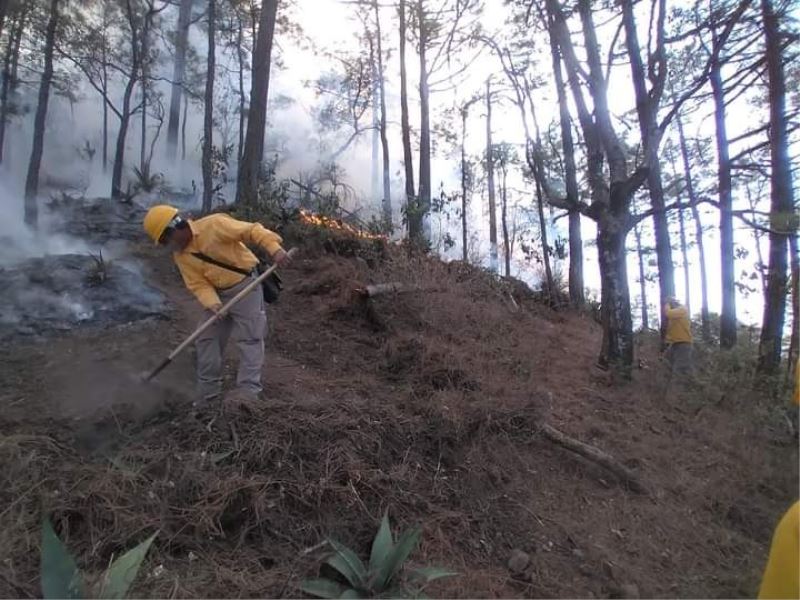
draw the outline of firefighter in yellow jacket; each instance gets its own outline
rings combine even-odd
[[[253,279],[258,260],[245,244],[259,246],[269,253],[274,263],[281,265],[289,261],[289,255],[281,246],[282,238],[259,224],[239,221],[225,214],[213,214],[197,220],[184,219],[176,208],[159,204],[149,209],[143,223],[145,231],[154,242],[170,249],[186,286],[195,296],[206,311],[205,320],[220,309],[224,302],[232,298]],[[236,394],[243,401],[256,399],[262,390],[261,376],[264,358],[264,339],[266,331],[266,317],[262,289],[258,287],[234,306],[228,315],[207,330],[196,342],[197,356],[197,379],[199,398],[207,401],[221,395],[222,377],[222,358],[227,339],[233,334],[237,344],[239,359]]]
[[[778,524],[773,535],[768,559],[761,584],[758,597],[765,600],[784,599],[788,598],[795,599],[800,598],[800,501],[796,501],[784,515]],[[798,361],[795,371],[794,403],[800,407],[800,361]]]
[[[664,311],[667,321],[665,340],[667,347],[667,355],[672,373],[690,374],[692,365],[692,347],[693,339],[691,328],[690,316],[687,309],[675,298],[670,298],[665,301]]]

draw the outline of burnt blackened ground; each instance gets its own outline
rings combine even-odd
[[[8,267],[0,268],[0,304],[3,308],[0,314],[0,340],[16,336],[39,336],[60,332],[68,332],[77,327],[94,326],[106,327],[151,318],[162,318],[167,308],[166,300],[163,294],[150,286],[134,263],[124,266],[119,261],[88,255],[66,254],[29,259]]]

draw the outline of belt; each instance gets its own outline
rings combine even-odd
[[[249,275],[243,277],[233,285],[221,288],[216,288],[217,290],[223,292],[228,291],[242,284],[246,279],[251,278],[256,274],[256,269],[254,268]]]

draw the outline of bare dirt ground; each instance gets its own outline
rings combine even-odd
[[[774,523],[797,495],[798,443],[775,404],[731,380],[716,381],[712,372],[696,389],[664,395],[654,342],[644,338],[638,351],[643,363],[630,384],[616,384],[594,366],[601,329],[588,315],[555,311],[462,265],[406,257],[402,252],[312,243],[284,277],[287,287],[279,304],[270,308],[269,357],[265,369],[266,401],[252,412],[192,407],[193,356],[183,356],[150,387],[139,384],[136,375],[154,365],[193,328],[200,313],[167,258],[143,243],[136,252],[147,266],[147,278],[165,293],[172,307],[165,319],[103,329],[82,328],[38,342],[18,338],[0,348],[0,460],[0,596],[38,596],[38,549],[41,518],[47,513],[84,570],[97,574],[112,557],[157,530],[158,536],[135,588],[136,595],[151,597],[248,597],[297,596],[299,579],[316,575],[320,553],[303,553],[330,535],[365,553],[385,509],[400,529],[420,522],[425,530],[414,564],[447,566],[461,575],[429,589],[434,597],[742,597],[755,595]],[[544,422],[610,453],[638,475],[647,493],[636,493],[605,470],[554,445],[537,431]],[[423,289],[361,302],[351,292],[366,282],[401,281]],[[531,557],[527,568],[512,573],[506,564],[514,549]]]

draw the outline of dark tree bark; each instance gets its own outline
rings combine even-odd
[[[37,108],[35,116],[32,149],[26,178],[24,212],[25,224],[36,228],[38,219],[38,207],[37,200],[39,181],[39,174],[44,147],[44,138],[50,93],[53,76],[53,59],[59,16],[59,0],[51,0],[44,51],[44,67],[39,88]]]
[[[462,226],[462,259],[465,263],[468,262],[468,185],[467,177],[468,179],[466,152],[465,144],[468,107],[464,106],[461,110],[462,127],[461,138],[461,190],[462,212],[461,216]]]
[[[181,160],[186,160],[187,152],[187,129],[188,115],[189,99],[188,95],[184,94],[183,99],[183,118],[181,122],[181,141],[182,151]]]
[[[573,208],[568,208],[569,230],[569,288],[570,300],[574,306],[579,307],[583,305],[585,301],[583,273],[583,248],[580,213],[576,208],[579,196],[576,165],[571,120],[563,78],[561,60],[558,45],[554,37],[550,35],[550,44],[552,64],[559,108],[559,116],[564,162],[564,170],[567,204]]]
[[[679,234],[680,252],[681,254],[685,296],[684,303],[690,318],[692,314],[691,303],[690,278],[690,272],[688,254],[688,249],[685,217],[683,208],[678,208],[677,210],[679,225]],[[671,147],[667,151],[667,155],[672,169],[672,173],[676,180],[680,177],[674,153]]]
[[[126,139],[131,117],[131,102],[134,90],[139,78],[141,67],[141,50],[137,20],[130,0],[126,4],[126,15],[130,29],[131,63],[129,76],[124,90],[122,108],[119,115],[120,123],[116,143],[114,162],[112,172],[111,192],[112,198],[117,199],[122,197],[123,193],[121,188]],[[148,14],[143,25],[143,29],[147,28]]]
[[[239,169],[239,200],[247,205],[254,205],[258,199],[259,178],[263,157],[271,59],[278,4],[278,0],[264,0],[262,7],[256,44],[253,54],[253,70],[247,131],[242,159]]]
[[[711,341],[711,328],[708,298],[708,282],[705,253],[703,226],[697,206],[698,200],[694,185],[694,180],[692,176],[689,152],[681,117],[676,117],[686,187],[691,209],[692,217],[695,224],[695,239],[698,250],[700,266],[701,288],[701,330],[703,339],[707,342]]]
[[[181,0],[179,12],[178,25],[176,32],[175,56],[174,60],[168,121],[167,140],[167,149],[168,157],[174,161],[177,157],[178,141],[182,97],[186,65],[186,54],[188,46],[188,38],[193,0]]]
[[[108,89],[109,78],[108,69],[108,60],[107,55],[108,51],[107,32],[108,25],[107,16],[107,5],[104,4],[103,11],[103,24],[102,41],[101,58],[103,63],[101,69],[102,76],[101,86],[103,98],[102,156],[102,164],[103,174],[107,173],[108,167],[108,139],[109,135],[108,120],[109,116]]]
[[[0,36],[4,30],[6,18],[8,11],[9,0],[0,0]]]
[[[429,213],[431,198],[431,141],[430,118],[430,92],[428,82],[427,52],[429,41],[429,32],[424,0],[418,0],[417,8],[418,12],[417,18],[418,24],[420,77],[419,78],[420,106],[420,139],[419,162],[419,190],[413,212],[409,214],[409,233],[412,241],[421,247],[426,247],[430,241],[427,237],[425,227],[426,217]]]
[[[237,13],[237,49],[238,71],[239,114],[238,142],[237,155],[237,166],[241,161],[243,152],[245,133],[245,113],[246,101],[244,83],[244,72],[245,66],[243,44],[243,25],[241,15]]]
[[[9,116],[9,94],[16,86],[16,77],[14,65],[18,63],[21,41],[25,29],[28,5],[24,3],[16,12],[16,19],[9,32],[9,36],[3,63],[3,78],[0,90],[0,164],[4,157],[4,147],[6,128]]]
[[[664,87],[664,79],[666,75],[666,56],[662,43],[657,43],[655,55],[648,57],[648,66],[650,70],[652,86],[648,93],[645,80],[645,69],[641,56],[632,0],[622,0],[623,23],[626,35],[626,45],[636,99],[636,105],[643,146],[649,150],[645,161],[649,168],[647,182],[652,207],[655,211],[653,218],[656,241],[656,251],[658,266],[660,292],[662,300],[675,295],[674,269],[667,217],[664,207],[665,205],[658,149],[662,134],[657,121],[657,114]],[[663,20],[666,15],[665,0],[658,0],[658,32],[663,32]],[[662,313],[661,318],[662,339],[666,332],[666,319]]]
[[[207,18],[208,32],[207,67],[204,104],[204,132],[202,154],[203,197],[202,208],[204,214],[211,212],[213,196],[213,179],[212,166],[213,144],[213,123],[214,89],[216,49],[215,42],[216,14],[216,0],[208,0]]]
[[[567,70],[568,79],[586,144],[587,175],[591,196],[591,204],[577,203],[581,213],[595,220],[597,224],[598,255],[601,274],[601,293],[603,338],[598,365],[615,368],[623,377],[630,377],[630,369],[633,362],[633,336],[626,262],[625,240],[628,230],[635,225],[630,210],[633,195],[647,178],[647,164],[629,172],[624,148],[613,127],[607,96],[607,83],[602,65],[590,0],[579,0],[578,6],[589,70],[588,75],[589,91],[593,101],[593,111],[589,109],[583,95],[582,69],[565,18],[558,0],[547,0],[546,5],[549,16],[548,30],[556,39]],[[647,131],[643,138],[645,146],[655,138]],[[557,203],[568,209],[572,207],[565,203]],[[651,151],[646,148],[645,157]]]
[[[382,33],[379,6],[377,0],[373,0],[373,5],[376,27],[377,70],[380,104],[380,123],[379,128],[382,151],[382,173],[383,193],[382,206],[383,220],[391,230],[392,224],[391,183],[389,145],[387,131],[387,119],[386,98],[384,64],[382,44]]]
[[[509,232],[508,221],[508,215],[507,180],[508,170],[506,162],[504,160],[500,166],[502,175],[501,192],[501,223],[503,240],[505,276],[510,278],[511,274],[511,255],[512,251]]]
[[[792,323],[788,356],[787,375],[790,380],[797,366],[797,362],[800,357],[800,254],[798,248],[798,237],[796,229],[789,239],[791,275],[792,305]]]
[[[406,62],[405,63],[407,36],[406,13],[406,5],[405,0],[400,0],[399,10],[400,28],[399,52],[400,60],[401,100],[401,127],[404,162],[406,202],[406,216],[409,228],[409,239],[414,241],[417,231],[412,232],[412,222],[411,215],[416,209],[414,176],[409,117]]]
[[[788,294],[787,265],[787,251],[794,221],[794,206],[791,164],[789,154],[786,111],[785,106],[786,87],[783,63],[781,33],[779,27],[779,19],[770,0],[761,0],[765,39],[770,113],[769,135],[771,163],[771,194],[769,242],[770,246],[763,316],[759,348],[758,372],[764,375],[777,373],[780,367],[783,333],[786,309],[786,298]]]
[[[641,310],[642,330],[649,330],[649,320],[647,298],[643,248],[642,243],[641,229],[640,225],[636,225],[633,230],[636,244],[637,257],[639,277],[641,305]]]
[[[685,306],[690,317],[692,313],[691,304],[690,279],[690,270],[688,256],[686,229],[683,209],[678,209],[679,233],[680,248],[682,261],[685,295]]]
[[[147,154],[146,150],[147,144],[147,114],[149,95],[149,28],[143,28],[141,46],[141,79],[140,83],[141,95],[141,117],[140,124],[141,128],[140,137],[140,171],[149,173],[149,165],[147,165]]]
[[[545,269],[545,280],[546,292],[552,305],[556,307],[557,303],[556,291],[554,288],[554,284],[550,259],[550,250],[548,241],[547,226],[544,210],[544,201],[541,183],[536,179],[535,184],[537,206],[542,247],[542,252],[543,262]]]
[[[490,259],[490,267],[492,271],[496,273],[499,271],[498,258],[498,248],[496,206],[494,151],[492,139],[492,111],[491,88],[490,78],[486,80],[486,105],[487,109],[486,126],[486,167],[489,209],[489,217]]]
[[[720,343],[723,348],[731,348],[736,344],[737,336],[736,298],[735,278],[731,167],[729,155],[729,147],[726,124],[724,87],[722,79],[720,59],[716,58],[712,62],[710,77],[715,110],[715,136],[718,158],[718,187],[720,218],[720,244],[722,309],[720,319]]]

